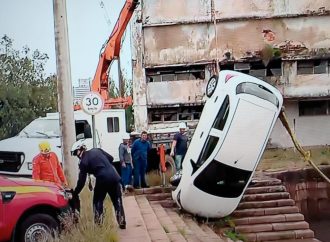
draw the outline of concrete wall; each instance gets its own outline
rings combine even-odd
[[[284,106],[288,121],[291,127],[295,132],[297,136],[298,141],[304,146],[309,146],[330,144],[330,115],[306,116],[299,116],[298,101],[285,101]],[[275,125],[272,133],[270,137],[270,145],[274,147],[293,147],[293,143],[289,135],[286,130],[283,126],[280,120],[278,120]]]
[[[285,104],[288,116],[291,123],[295,120],[297,134],[303,145],[312,145],[329,144],[330,135],[324,131],[330,129],[330,116],[307,116],[299,117],[298,110],[298,100],[312,98],[330,98],[330,31],[329,27],[330,19],[330,1],[325,0],[181,0],[141,0],[133,20],[132,37],[133,71],[133,88],[135,123],[137,130],[168,127],[169,123],[159,124],[148,123],[148,117],[149,109],[164,105],[169,107],[174,106],[197,105],[205,101],[205,86],[210,75],[215,73],[216,63],[250,63],[254,61],[262,61],[266,66],[274,57],[275,53],[282,61],[281,76],[268,76],[263,79],[276,86],[286,99]],[[196,65],[205,65],[205,80],[147,82],[146,69],[163,68],[169,70],[178,66],[189,66]],[[320,59],[328,61],[326,72],[319,74],[297,75],[298,61]],[[275,126],[271,139],[272,144],[284,147],[293,145],[279,122]]]

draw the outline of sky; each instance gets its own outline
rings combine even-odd
[[[121,9],[126,1],[123,0],[67,0],[67,13],[70,51],[71,73],[71,78],[74,86],[78,84],[78,79],[93,78],[95,73],[99,58],[100,49],[109,36],[116,22]],[[32,51],[37,49],[49,56],[45,72],[48,74],[56,73],[55,39],[54,34],[53,0],[0,0],[0,38],[6,35],[14,41],[13,45],[16,50],[22,50],[22,46],[28,46]],[[128,78],[131,78],[131,62],[130,39],[130,26],[128,26],[121,52],[121,66],[124,68]],[[111,76],[117,80],[117,62],[112,65]]]

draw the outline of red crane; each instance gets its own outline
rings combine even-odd
[[[92,82],[91,90],[100,94],[104,100],[104,108],[107,109],[118,106],[124,108],[132,104],[132,97],[114,98],[109,98],[108,94],[109,84],[108,78],[109,76],[109,72],[108,70],[114,60],[119,58],[119,55],[121,47],[121,43],[122,37],[135,9],[139,2],[138,0],[126,0],[126,1],[121,11],[115,26],[100,56],[99,62],[96,71],[95,75]]]

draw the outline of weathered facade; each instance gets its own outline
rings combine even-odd
[[[205,99],[205,88],[207,81],[217,68],[240,71],[260,78],[276,86],[284,94],[286,108],[289,119],[303,145],[313,145],[330,144],[330,9],[330,1],[325,0],[198,0],[142,0],[133,19],[132,38],[134,111],[137,130],[175,127],[179,121],[186,121],[191,127],[197,124]],[[284,129],[278,122],[269,141],[275,146],[293,146]]]

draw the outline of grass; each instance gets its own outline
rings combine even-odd
[[[159,171],[158,170],[156,171],[151,171],[146,174],[146,176],[147,182],[149,186],[158,186],[162,185],[162,178]],[[171,184],[169,182],[171,176],[173,175],[171,170],[169,170],[163,174],[165,174],[165,185]]]
[[[119,241],[117,230],[117,224],[115,218],[113,214],[112,204],[108,196],[105,200],[105,215],[103,224],[99,226],[94,223],[94,218],[92,208],[92,193],[87,190],[89,189],[84,189],[80,196],[81,204],[81,212],[80,219],[79,223],[73,224],[71,218],[64,218],[66,223],[66,228],[58,237],[53,240],[53,242],[72,241],[87,242],[91,241],[96,242],[115,242]]]
[[[306,162],[305,162],[300,154],[296,149],[292,148],[286,149],[269,149],[265,151],[262,158],[257,170],[261,171],[284,170],[295,169],[302,168],[311,166]],[[330,146],[323,146],[321,147],[305,147],[304,149],[311,152],[311,159],[318,165],[330,165]]]

